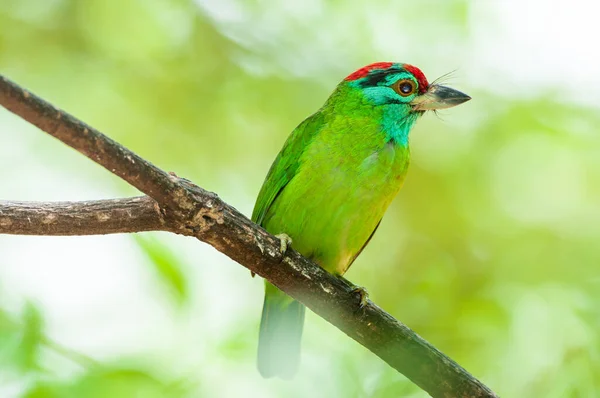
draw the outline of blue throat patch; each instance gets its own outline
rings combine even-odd
[[[410,106],[405,102],[401,102],[395,92],[387,86],[374,86],[370,87],[362,88],[362,93],[369,102],[374,105],[383,107],[382,120],[382,130],[386,133],[386,137],[389,142],[393,142],[404,147],[408,147],[409,133],[417,119],[419,114],[410,111]],[[395,80],[399,79],[397,75],[393,79]],[[356,87],[354,81],[352,85]]]
[[[382,128],[386,135],[387,140],[395,143],[404,147],[408,147],[409,139],[409,134],[419,115],[418,113],[406,112],[406,105],[389,105],[384,108],[383,115]]]
[[[397,74],[387,76],[377,85],[364,87],[363,84],[366,78],[356,81],[350,82],[349,86],[360,90],[368,102],[379,107],[383,107],[382,120],[381,128],[386,134],[387,141],[404,147],[408,147],[409,139],[409,133],[419,116],[419,113],[412,112],[407,100],[400,99],[398,95],[388,86],[393,82],[411,76],[406,73],[395,73]]]

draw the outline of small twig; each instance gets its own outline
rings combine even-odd
[[[41,343],[54,352],[63,357],[68,359],[83,368],[98,367],[100,363],[93,359],[70,348],[64,346],[44,336],[41,339]]]
[[[215,195],[161,170],[72,116],[56,109],[50,104],[0,76],[0,104],[45,131],[81,152],[156,200],[164,217],[164,229],[172,232],[193,236],[211,245],[234,260],[263,277],[362,344],[434,397],[497,397],[489,388],[406,326],[369,301],[363,309],[358,310],[358,300],[353,293],[353,287],[345,281],[330,274],[292,249],[282,256],[279,251],[279,241]],[[91,210],[89,216],[79,220],[79,231],[95,231],[99,233],[125,232],[117,226],[102,230],[95,218]],[[140,206],[139,213],[149,215],[147,226],[154,223],[148,206],[129,202],[134,207]],[[18,225],[17,218],[8,217],[10,206],[3,208],[2,222]],[[43,217],[37,227],[28,228],[29,232],[51,232],[41,225]],[[61,212],[54,212],[58,220],[69,220],[64,207]],[[128,231],[149,230],[130,226]],[[9,225],[0,232],[13,233]],[[65,226],[55,228],[64,232],[69,221],[65,221]]]

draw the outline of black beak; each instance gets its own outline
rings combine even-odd
[[[411,102],[414,110],[419,111],[443,109],[449,108],[463,103],[471,99],[471,97],[457,90],[445,86],[435,85],[431,85],[425,93],[417,97]]]

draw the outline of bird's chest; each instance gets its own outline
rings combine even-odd
[[[331,272],[343,274],[352,261],[370,237],[391,202],[402,185],[408,165],[409,157],[408,149],[392,143],[385,143],[379,147],[363,148],[335,148],[325,146],[312,152],[299,172],[282,193],[276,204],[276,215],[269,223],[279,231],[270,231],[276,233],[285,232],[292,237],[294,247],[305,255],[311,257]]]
[[[320,206],[324,207],[325,203],[331,203],[330,209],[332,216],[331,222],[337,232],[340,252],[346,252],[348,256],[354,256],[356,251],[360,250],[377,225],[404,182],[409,161],[408,149],[400,148],[393,144],[387,144],[380,149],[353,159],[353,163],[344,165],[345,160],[340,160],[339,166],[333,168],[325,179],[324,185],[329,187],[328,194],[324,196],[325,202]]]
[[[396,195],[404,180],[409,162],[409,152],[407,148],[392,142],[388,142],[376,147],[362,148],[340,152],[333,150],[329,151],[329,155],[313,165],[315,173],[320,173],[321,183],[327,190],[329,198],[336,197],[341,203],[342,207],[347,207],[343,203],[359,208],[364,212],[368,212],[372,209],[378,213],[380,203],[388,203]]]

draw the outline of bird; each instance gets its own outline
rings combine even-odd
[[[427,111],[449,108],[468,101],[472,98],[457,90],[434,83],[430,84],[421,70],[410,64],[394,62],[376,62],[363,67],[350,74],[339,83],[322,107],[298,125],[287,139],[271,166],[258,195],[252,214],[252,220],[280,239],[282,253],[290,245],[300,253],[334,275],[342,277],[372,238],[386,210],[404,183],[410,160],[409,133],[417,120]],[[265,378],[276,377],[290,380],[299,369],[300,349],[306,307],[265,280],[265,293],[259,333],[257,365],[260,374]]]

